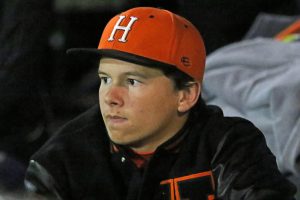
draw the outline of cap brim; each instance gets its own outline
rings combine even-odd
[[[91,56],[91,58],[95,59],[99,59],[102,57],[108,57],[130,62],[141,65],[144,65],[150,67],[170,67],[174,69],[175,66],[171,65],[172,64],[165,63],[140,56],[126,52],[110,49],[104,49],[84,48],[71,48],[66,51],[66,53],[70,55],[87,56]]]

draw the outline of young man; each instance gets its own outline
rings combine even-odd
[[[140,200],[165,199],[175,200],[184,199],[196,200],[231,199],[241,199],[252,200],[273,199],[292,200],[296,189],[280,173],[277,168],[275,158],[269,150],[262,133],[249,121],[239,118],[224,117],[221,110],[217,107],[205,105],[200,97],[205,61],[205,49],[201,36],[195,27],[187,20],[166,10],[142,7],[131,9],[112,18],[104,30],[97,49],[73,49],[68,52],[88,52],[100,55],[99,74],[101,81],[99,92],[100,109],[96,106],[67,124],[34,155],[32,156],[25,181],[27,188],[43,196],[67,200],[98,199],[113,200],[117,199]]]

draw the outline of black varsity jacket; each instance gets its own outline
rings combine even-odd
[[[124,151],[114,155],[110,153],[110,142],[105,129],[98,105],[92,108],[67,124],[56,134],[37,152],[32,157],[27,172],[25,182],[28,190],[38,193],[50,199],[75,200],[189,200],[211,200],[215,199],[224,200],[291,200],[296,191],[295,186],[285,179],[278,169],[275,158],[266,145],[263,134],[251,123],[245,119],[224,117],[220,108],[213,106],[207,106],[202,103],[196,110],[191,113],[191,120],[187,129],[188,133],[183,141],[179,152],[170,152],[162,146],[158,148],[145,169],[141,170],[137,169]]]

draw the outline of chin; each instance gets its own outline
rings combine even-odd
[[[131,142],[131,140],[125,137],[120,137],[113,134],[110,134],[109,136],[111,141],[115,143],[115,144],[124,145],[129,145]]]
[[[124,138],[111,138],[113,137],[110,138],[113,143],[120,145],[131,147],[135,147],[139,146],[137,141],[131,139],[131,140],[127,138],[128,139]]]

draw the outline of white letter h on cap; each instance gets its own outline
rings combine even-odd
[[[122,36],[118,41],[126,43],[125,42],[127,41],[126,38],[128,34],[131,29],[132,24],[138,19],[137,17],[133,17],[133,16],[130,17],[130,21],[127,26],[120,26],[120,24],[125,17],[126,16],[119,16],[119,19],[115,25],[113,30],[108,40],[108,41],[112,41],[114,40],[114,36],[117,30],[123,30],[124,32]]]

